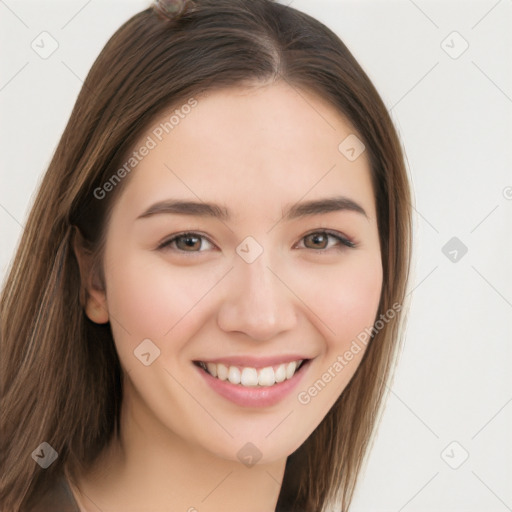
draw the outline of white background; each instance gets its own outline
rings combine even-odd
[[[512,346],[512,72],[512,1],[325,1],[294,1],[291,5],[320,19],[340,36],[373,81],[389,110],[404,145],[414,192],[415,218],[415,265],[406,342],[375,443],[360,481],[351,511],[394,512],[446,511],[497,512],[512,510],[512,388],[511,376]],[[83,80],[106,41],[125,20],[149,5],[147,1],[70,0],[55,2],[0,0],[0,226],[1,230],[0,277],[4,278],[22,229],[35,191],[62,133]],[[42,59],[30,46],[43,30],[49,32],[60,46],[48,59]],[[441,250],[453,236],[466,244],[469,252],[453,263]],[[463,41],[454,30],[470,45],[458,58],[451,58],[463,48]],[[469,458],[457,469],[452,469],[462,458],[467,451]]]

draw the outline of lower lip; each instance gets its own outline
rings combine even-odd
[[[230,382],[221,380],[212,376],[199,366],[194,365],[209,386],[221,396],[240,406],[247,407],[268,407],[277,404],[293,391],[293,390],[299,383],[308,367],[311,360],[307,360],[299,369],[292,378],[268,387],[247,387],[240,385],[233,384]]]

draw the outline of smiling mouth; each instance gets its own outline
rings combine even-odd
[[[194,361],[195,365],[201,368],[208,374],[217,379],[224,381],[228,381],[232,384],[239,385],[246,387],[269,387],[280,383],[290,379],[309,361],[309,358],[257,369],[252,367],[244,367],[219,363],[215,363],[198,361]]]

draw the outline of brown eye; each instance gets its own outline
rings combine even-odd
[[[328,236],[324,233],[314,233],[312,234],[308,235],[303,239],[310,242],[311,240],[312,246],[307,248],[321,249],[325,249],[327,247],[328,241]],[[307,246],[308,246],[306,242],[305,244]]]
[[[180,250],[184,250],[188,251],[189,250],[193,251],[196,249],[200,249],[201,245],[201,237],[193,235],[183,235],[175,238],[176,245]]]
[[[211,244],[204,236],[196,233],[181,233],[183,234],[176,235],[162,243],[158,248],[164,250],[172,250],[180,252],[196,253],[205,252],[199,249],[203,248],[204,242]]]
[[[329,242],[329,238],[336,240],[339,243],[330,247],[334,247],[337,245],[339,250],[345,247],[354,248],[355,244],[346,238],[337,234],[332,233],[324,231],[317,231],[319,232],[314,232],[307,235],[303,238],[305,247],[309,249],[319,249],[321,250],[328,249]]]

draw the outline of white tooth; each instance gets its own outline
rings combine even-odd
[[[244,368],[241,375],[240,381],[242,385],[247,386],[257,386],[258,384],[258,373],[255,368]]]
[[[296,366],[296,362],[293,361],[293,362],[288,363],[286,369],[286,378],[289,379],[293,377],[297,364]]]
[[[287,379],[286,378],[286,366],[285,364],[281,364],[275,371],[275,381],[278,383],[282,382]]]
[[[265,367],[259,371],[258,378],[258,382],[260,386],[270,386],[274,384],[275,382],[275,378],[274,371],[272,367]]]
[[[292,378],[302,361],[297,361],[279,365],[274,372],[273,367],[266,367],[258,371],[255,368],[249,367],[242,368],[242,372],[238,367],[225,365],[221,363],[217,364],[213,363],[201,363],[201,366],[206,366],[207,371],[213,376],[223,381],[227,380],[233,384],[240,384],[249,387],[261,386],[268,387],[288,379]]]
[[[233,384],[240,384],[241,378],[240,370],[236,367],[234,366],[230,366],[229,369],[228,376],[228,380]]]
[[[217,367],[217,376],[219,379],[224,381],[228,379],[228,368],[224,364],[220,363],[216,365]]]
[[[206,363],[207,369],[210,374],[215,377],[217,377],[217,365],[214,363]]]

